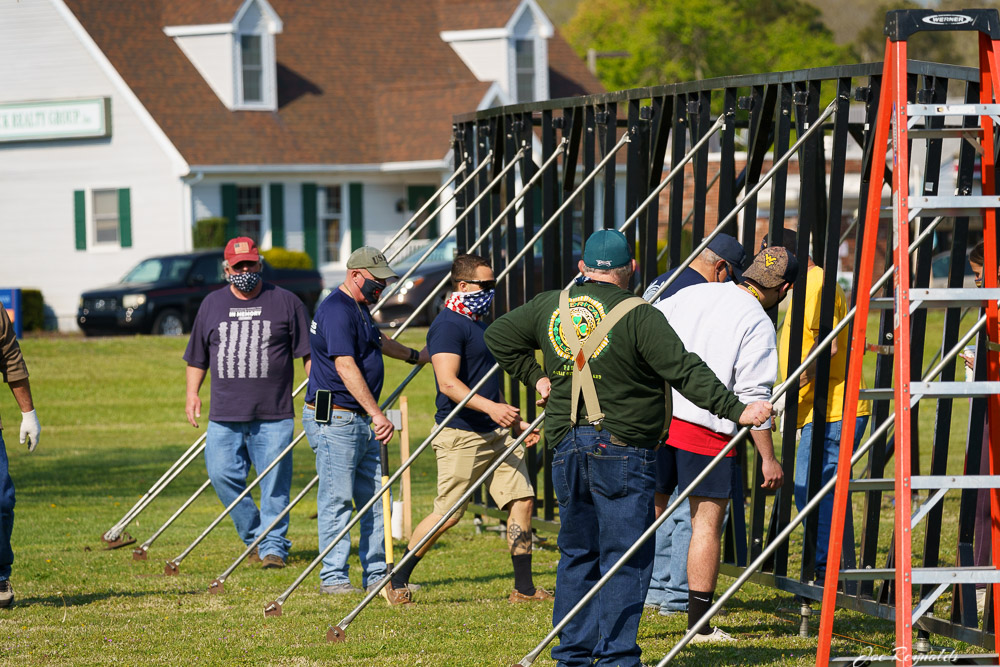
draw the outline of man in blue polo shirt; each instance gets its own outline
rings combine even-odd
[[[647,607],[659,609],[661,615],[686,612],[688,605],[687,558],[692,530],[689,504],[685,502],[658,528],[656,535],[654,565],[650,584],[645,601]],[[718,234],[669,287],[658,293],[655,303],[668,298],[690,285],[731,281],[740,283],[745,259],[745,251],[738,241],[730,235]],[[661,448],[657,457],[657,474],[656,499],[657,517],[678,494],[672,480],[676,477],[665,448]],[[672,269],[653,280],[643,295],[648,301],[660,287],[677,269]]]
[[[313,362],[303,413],[303,425],[315,456],[318,476],[318,524],[319,546],[322,551],[348,523],[354,506],[361,507],[369,501],[381,485],[380,442],[389,442],[395,428],[381,410],[378,403],[384,380],[383,354],[412,364],[429,362],[427,353],[408,348],[381,334],[367,308],[377,302],[389,278],[397,277],[379,250],[365,246],[353,252],[347,263],[347,275],[343,284],[326,298],[318,308],[310,327],[310,340]],[[379,502],[360,521],[359,555],[362,567],[362,585],[367,589],[377,584],[386,574],[382,508]],[[347,560],[351,541],[344,539],[324,558],[320,574],[322,593],[337,594],[360,592],[349,581]],[[331,414],[316,415],[317,391],[330,391]]]
[[[485,323],[482,318],[489,312],[493,300],[495,284],[494,273],[487,260],[479,255],[462,254],[455,257],[451,272],[454,290],[428,331],[427,344],[434,370],[437,389],[435,421],[440,424],[496,364],[484,341]],[[469,487],[529,424],[521,420],[519,410],[502,399],[500,374],[494,373],[433,441],[438,470],[438,493],[431,513],[417,525],[407,547],[412,550],[460,499]],[[499,507],[508,512],[507,537],[514,574],[514,589],[508,597],[509,602],[517,603],[551,599],[551,593],[534,586],[531,569],[532,551],[531,520],[535,494],[521,449],[516,449],[493,474],[489,482],[489,492]],[[458,523],[468,505],[467,500],[458,512],[451,516],[436,535],[394,573],[387,597],[391,605],[411,603],[409,578],[415,566],[444,532]],[[526,438],[526,447],[536,444],[540,437],[533,433]]]

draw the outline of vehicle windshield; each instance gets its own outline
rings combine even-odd
[[[454,260],[457,243],[454,239],[447,239],[431,252],[425,263],[442,262],[450,262]],[[393,261],[391,265],[394,271],[400,275],[414,265],[423,256],[429,244],[425,244],[411,254],[400,260]]]
[[[127,273],[121,280],[121,284],[132,284],[181,281],[187,274],[194,259],[187,257],[164,257],[162,258],[152,258],[143,261]]]

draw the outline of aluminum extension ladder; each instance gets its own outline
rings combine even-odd
[[[933,11],[929,10],[895,10],[887,13],[885,32],[887,37],[868,197],[857,291],[857,310],[851,342],[842,430],[816,665],[829,665],[838,580],[891,579],[895,581],[895,661],[910,667],[913,662],[913,627],[946,589],[960,583],[992,583],[995,618],[1000,618],[1000,481],[1000,355],[995,345],[988,346],[986,382],[914,382],[910,365],[910,313],[918,307],[986,306],[986,331],[990,341],[1000,341],[997,316],[997,236],[996,213],[1000,200],[996,193],[994,123],[1000,120],[1000,80],[997,41],[1000,37],[1000,16],[996,10]],[[911,475],[912,406],[921,398],[988,396],[990,475],[953,478]],[[991,488],[993,568],[916,568],[912,566],[911,530],[949,488]],[[985,289],[911,289],[907,248],[910,237],[910,222],[919,215],[965,215],[982,213],[985,243]],[[927,104],[908,101],[906,39],[921,31],[967,31],[979,33],[980,104]],[[839,570],[849,489],[879,486],[895,490],[894,568],[875,570]],[[909,184],[909,140],[944,137],[962,137],[979,145],[982,163],[982,195],[911,196]],[[895,477],[889,480],[849,480],[858,401],[865,398],[892,398],[895,403]],[[860,390],[869,306],[894,308],[894,369],[891,396],[884,390]],[[875,261],[879,212],[890,130],[892,159],[894,295],[887,305],[869,297]],[[957,128],[929,129],[928,119],[935,116],[979,117],[979,128]],[[911,516],[911,491],[933,489],[930,500]],[[934,590],[914,607],[913,585],[932,585]]]

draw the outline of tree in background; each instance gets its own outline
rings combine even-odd
[[[576,13],[562,32],[582,58],[589,47],[604,51],[625,50],[631,54],[628,58],[600,60],[598,64],[598,74],[603,84],[611,90],[703,79],[729,75],[788,70],[845,63],[852,60],[848,48],[835,43],[832,34],[823,23],[818,8],[793,0],[590,0],[579,5]]]

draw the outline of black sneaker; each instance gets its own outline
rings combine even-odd
[[[13,588],[9,580],[0,581],[0,608],[6,608],[12,606],[14,599],[14,595]]]

